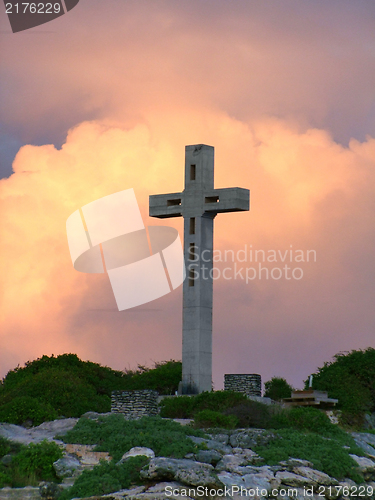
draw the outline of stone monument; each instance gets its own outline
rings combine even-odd
[[[213,262],[213,221],[217,213],[241,211],[249,211],[249,190],[241,188],[214,189],[214,147],[200,144],[185,146],[185,189],[181,192],[149,196],[149,215],[153,217],[166,218],[183,216],[184,220],[184,257],[187,270],[187,276],[183,284],[183,320],[182,351],[182,375],[181,394],[195,394],[212,389],[212,320],[213,286],[212,272]]]

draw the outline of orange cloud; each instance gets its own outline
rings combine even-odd
[[[85,122],[70,130],[61,150],[51,146],[23,146],[14,161],[14,175],[0,182],[2,216],[0,227],[3,241],[1,266],[3,303],[1,315],[0,358],[3,374],[14,365],[44,354],[69,352],[122,369],[127,365],[179,357],[181,346],[181,289],[146,306],[119,314],[106,276],[81,274],[75,271],[71,263],[65,232],[65,221],[72,212],[91,201],[123,189],[134,188],[145,224],[170,224],[182,231],[182,220],[159,221],[148,219],[148,195],[183,190],[184,144],[203,142],[216,146],[216,187],[242,186],[251,188],[252,208],[251,213],[218,215],[215,222],[215,245],[217,249],[240,249],[246,245],[265,250],[316,249],[318,262],[300,265],[305,272],[302,280],[255,280],[247,284],[242,280],[215,280],[214,339],[215,386],[219,388],[222,371],[260,371],[267,380],[276,364],[284,375],[300,380],[336,351],[369,346],[373,338],[371,309],[366,308],[374,291],[367,267],[372,265],[374,208],[372,201],[375,155],[375,140],[369,137],[365,142],[352,141],[348,148],[335,143],[326,131],[314,129],[302,131],[284,121],[274,119],[240,122],[221,113],[208,112],[202,115],[191,111],[181,119],[181,114],[150,114],[148,122],[130,128],[99,121]],[[295,368],[290,365],[292,356],[304,341],[309,348],[297,354],[305,361]],[[353,327],[361,325],[361,335],[353,339]]]

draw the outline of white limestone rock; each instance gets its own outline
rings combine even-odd
[[[132,447],[128,452],[124,454],[118,463],[118,464],[122,464],[123,463],[127,460],[132,457],[140,456],[144,456],[150,458],[150,459],[155,458],[155,454],[153,450],[149,448],[143,447]]]
[[[66,477],[71,477],[77,471],[81,468],[81,464],[79,460],[75,457],[69,455],[65,455],[65,456],[59,459],[53,463],[53,467],[58,478],[62,479]]]
[[[364,457],[360,457],[356,455],[352,454],[350,454],[350,455],[355,461],[358,465],[359,472],[360,471],[363,475],[365,480],[368,481],[375,479],[375,462],[372,460],[368,458]]]
[[[297,487],[312,486],[316,484],[312,479],[299,475],[289,471],[277,471],[275,477],[281,481],[281,483],[288,486]]]
[[[302,476],[306,478],[311,479],[314,483],[326,486],[338,485],[338,481],[325,473],[321,472],[322,471],[315,470],[305,466],[298,467],[294,467],[293,472],[298,475]]]
[[[172,480],[180,482],[183,484],[195,486],[203,486],[214,487],[218,485],[217,479],[213,474],[214,469],[212,465],[185,459],[177,459],[161,457],[158,457],[151,460],[147,470],[142,470],[140,474],[142,478],[156,480]]]

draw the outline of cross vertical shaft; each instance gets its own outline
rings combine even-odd
[[[213,221],[218,212],[249,211],[249,190],[240,188],[214,189],[214,148],[206,145],[194,145],[185,147],[185,188],[183,192],[150,196],[150,216],[161,218],[184,216],[184,257],[187,270],[187,276],[183,284],[183,324],[182,347],[182,383],[180,389],[183,394],[193,394],[212,390],[212,327],[213,281],[212,275],[213,259]]]

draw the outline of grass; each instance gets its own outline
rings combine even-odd
[[[60,438],[66,443],[73,443],[97,445],[96,451],[108,451],[115,461],[120,460],[124,453],[137,446],[150,448],[159,456],[182,458],[188,453],[195,453],[199,448],[186,436],[191,435],[202,437],[206,436],[202,431],[183,426],[170,420],[164,420],[159,417],[144,417],[138,420],[127,420],[121,415],[114,414],[106,417],[100,417],[97,421],[81,418],[73,429]]]
[[[307,432],[289,428],[290,429],[280,429],[276,431],[278,438],[269,442],[267,446],[257,447],[253,450],[262,457],[267,465],[275,465],[282,461],[291,458],[298,458],[310,461],[315,469],[324,472],[330,476],[340,480],[346,477],[350,478],[358,483],[363,482],[363,477],[356,472],[357,464],[348,454],[364,455],[361,449],[357,447],[351,436],[340,430],[336,431],[329,438],[329,433],[325,432],[325,436],[315,432]],[[344,448],[345,445],[348,449]]]

